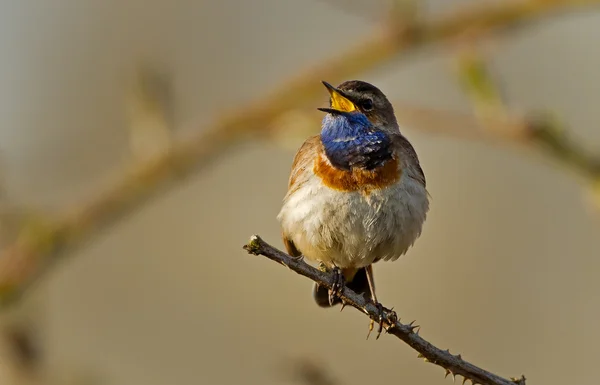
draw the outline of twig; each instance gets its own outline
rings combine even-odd
[[[133,171],[122,176],[106,190],[56,222],[46,224],[27,237],[22,237],[4,250],[0,256],[0,307],[5,306],[21,296],[34,280],[46,272],[50,266],[64,255],[142,205],[151,197],[189,176],[201,166],[205,165],[229,147],[247,138],[258,138],[272,133],[270,125],[285,112],[301,106],[323,95],[320,80],[335,82],[346,80],[391,60],[410,53],[425,46],[453,39],[476,27],[478,31],[500,30],[518,26],[554,11],[574,9],[578,7],[600,4],[600,0],[530,0],[504,2],[496,6],[476,6],[434,21],[424,21],[408,26],[391,23],[386,29],[372,36],[348,51],[309,70],[286,83],[278,90],[256,102],[222,115],[221,119],[198,135],[183,142],[174,143],[168,153],[151,162],[137,166]]]
[[[600,157],[589,154],[584,148],[570,138],[561,123],[547,114],[540,114],[522,120],[522,134],[527,135],[528,143],[542,149],[549,157],[568,169],[574,171],[593,183],[600,180]],[[474,50],[469,49],[460,56],[459,67],[459,78],[466,93],[472,101],[474,111],[480,122],[488,123],[487,132],[504,132],[506,127],[502,122],[511,120],[505,100],[499,89],[498,83],[489,69],[483,57]]]
[[[447,375],[460,376],[464,378],[463,384],[467,379],[474,384],[491,385],[525,385],[525,377],[506,379],[476,366],[463,359],[460,354],[454,355],[447,350],[443,350],[438,348],[424,339],[419,334],[419,327],[411,323],[403,324],[392,310],[384,308],[384,319],[383,326],[388,334],[392,334],[410,346],[419,353],[419,357],[445,369]],[[243,248],[253,255],[262,255],[274,261],[287,267],[293,271],[312,280],[325,287],[332,288],[333,275],[319,270],[300,259],[292,257],[268,244],[255,234]],[[379,311],[376,304],[346,287],[343,287],[339,294],[340,299],[346,304],[351,306],[368,315],[371,320],[379,322]]]

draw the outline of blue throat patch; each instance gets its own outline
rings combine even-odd
[[[354,167],[372,170],[383,165],[388,160],[392,158],[392,147],[390,138],[386,133],[373,127],[367,117],[359,112],[335,114],[328,113],[322,121],[321,141],[324,146],[326,156],[334,167],[344,170],[350,170]]]

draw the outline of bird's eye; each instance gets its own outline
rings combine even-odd
[[[362,109],[366,111],[369,111],[373,109],[373,101],[370,99],[366,99],[362,101],[361,104]]]

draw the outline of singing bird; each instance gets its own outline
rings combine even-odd
[[[401,134],[391,103],[377,87],[362,81],[352,80],[335,87],[323,81],[330,95],[330,108],[318,108],[325,113],[320,134],[307,139],[295,155],[285,197],[278,218],[282,228],[283,241],[290,255],[319,263],[329,271],[334,271],[333,291],[315,284],[312,296],[320,307],[330,307],[340,302],[336,295],[344,284],[356,292],[367,296],[378,305],[373,277],[373,264],[379,261],[394,261],[406,253],[420,235],[429,209],[429,195],[426,188],[426,179],[413,145]]]

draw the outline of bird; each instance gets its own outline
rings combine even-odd
[[[277,218],[281,226],[283,243],[289,255],[318,263],[322,269],[333,273],[332,290],[314,283],[313,297],[317,305],[323,308],[329,308],[341,303],[338,294],[344,285],[371,300],[383,311],[375,292],[373,265],[380,261],[395,261],[405,254],[420,236],[429,210],[429,193],[426,186],[426,179],[414,147],[401,132],[392,104],[380,89],[366,81],[348,80],[335,87],[325,81],[321,81],[329,93],[329,108],[317,108],[324,113],[320,134],[309,137],[297,151],[293,160],[286,193]],[[371,320],[369,334],[374,327]]]

